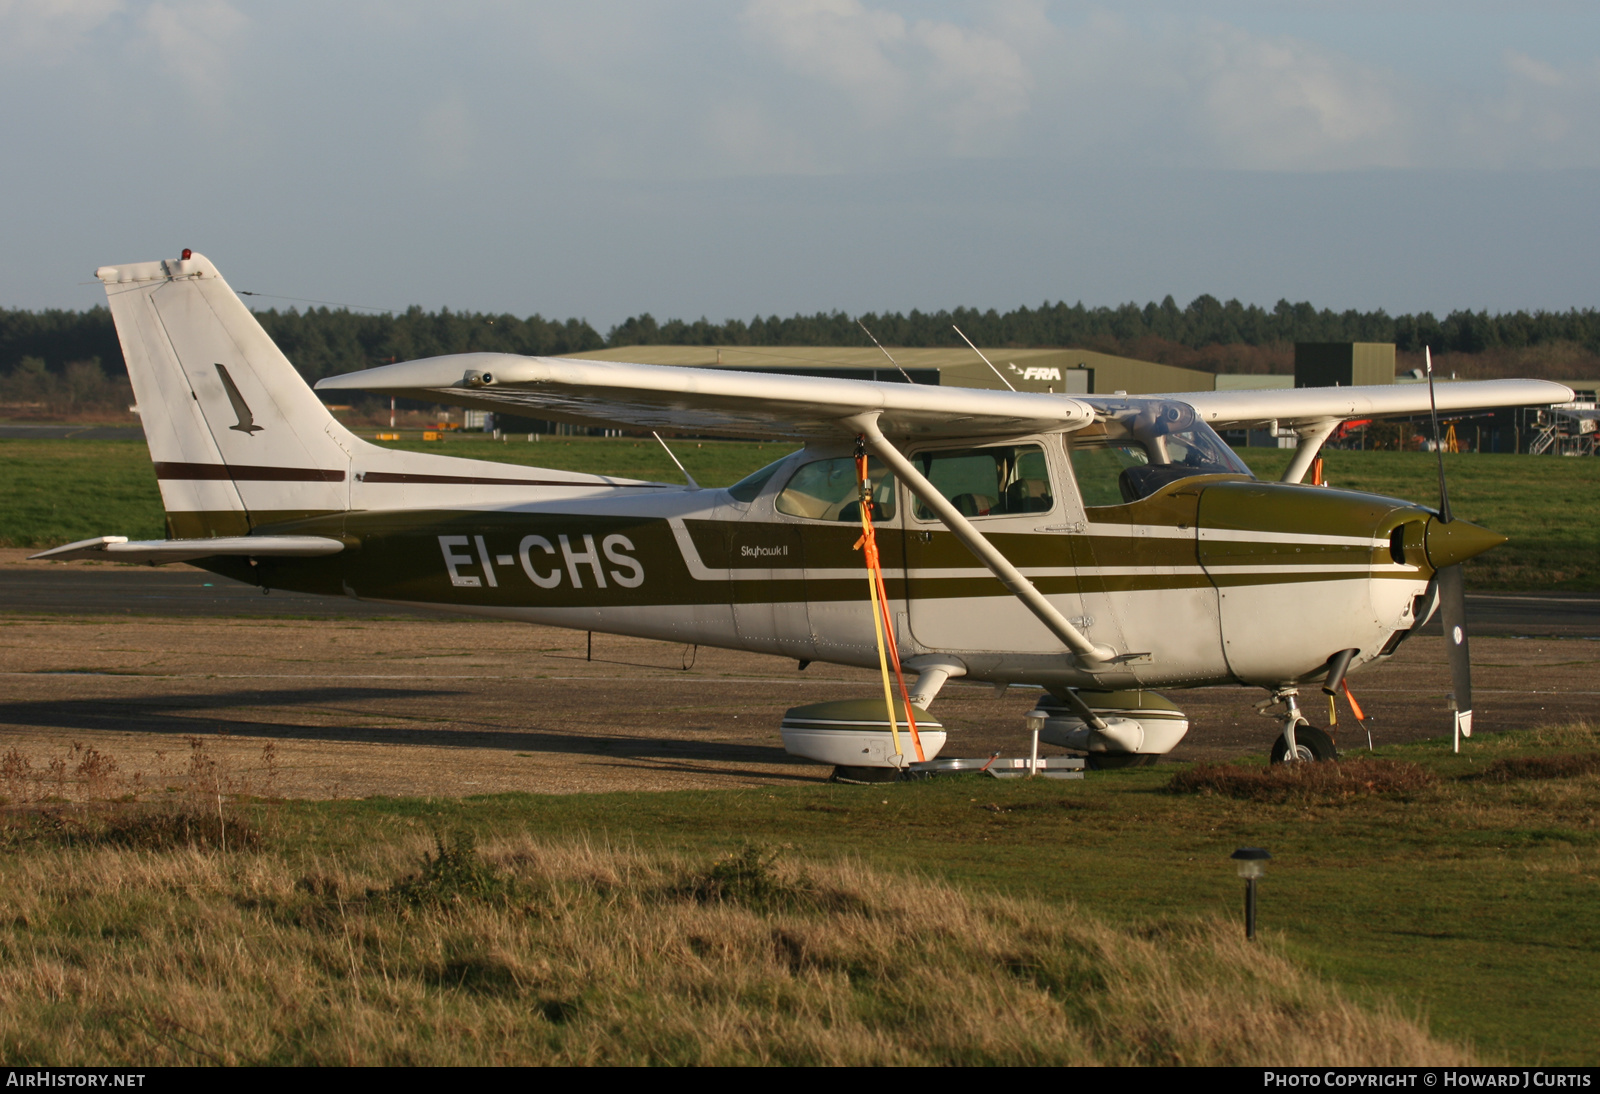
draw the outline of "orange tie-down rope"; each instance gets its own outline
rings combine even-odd
[[[1357,722],[1367,733],[1370,752],[1372,748],[1371,731],[1366,725],[1365,716],[1363,711],[1350,689],[1347,681],[1341,681],[1341,687]],[[1335,692],[1324,687],[1327,696],[1329,709],[1329,725],[1330,731],[1336,730],[1337,722],[1337,710],[1335,700]]]
[[[864,437],[858,437],[856,460],[863,534],[853,547],[863,550],[868,571],[869,591],[873,603],[874,621],[887,710],[897,756],[902,754],[887,665],[892,664],[904,702],[906,718],[917,761],[926,761],[900,662],[871,514],[872,502]]]
[[[1371,731],[1367,726],[1363,710],[1357,702],[1347,682],[1342,682],[1342,689],[1358,723],[1366,732],[1368,738],[1369,752],[1373,750]]]

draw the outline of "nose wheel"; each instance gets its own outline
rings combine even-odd
[[[1302,721],[1294,729],[1295,743],[1292,759],[1303,762],[1317,762],[1338,759],[1338,753],[1333,741],[1326,732]],[[1276,764],[1291,762],[1290,746],[1284,735],[1280,735],[1275,739],[1271,752],[1271,763]]]
[[[1283,691],[1275,694],[1272,700],[1266,701],[1262,706],[1282,704],[1283,729],[1274,741],[1270,754],[1271,764],[1295,762],[1317,762],[1338,760],[1337,748],[1328,733],[1310,724],[1299,709],[1296,694],[1292,691]]]

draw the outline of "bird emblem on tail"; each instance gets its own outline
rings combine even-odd
[[[263,427],[256,425],[251,411],[225,366],[216,362],[215,367],[225,388],[233,410],[238,418],[237,423],[228,428],[250,434],[263,430]]]

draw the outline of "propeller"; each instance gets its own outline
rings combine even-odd
[[[1430,347],[1424,348],[1434,446],[1438,462],[1439,492],[1439,516],[1429,523],[1426,546],[1430,560],[1436,567],[1442,628],[1445,636],[1453,690],[1449,698],[1454,715],[1455,751],[1459,753],[1461,738],[1472,736],[1471,670],[1465,614],[1465,596],[1461,560],[1482,549],[1461,553],[1479,537],[1457,535],[1463,530],[1484,531],[1464,523],[1455,528],[1449,501],[1443,458],[1443,447],[1436,405]]]

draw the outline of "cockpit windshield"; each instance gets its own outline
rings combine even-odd
[[[1125,504],[1147,496],[1173,481],[1201,475],[1228,474],[1254,478],[1249,469],[1187,403],[1162,400],[1088,400],[1098,411],[1096,423],[1068,435],[1073,468],[1085,507]]]

